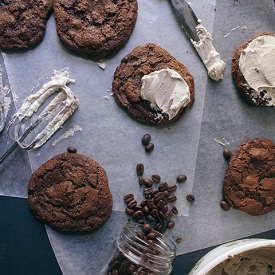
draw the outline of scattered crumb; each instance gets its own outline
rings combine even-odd
[[[78,131],[82,131],[82,129],[79,125],[75,125],[75,126],[67,131],[53,142],[52,145],[53,146],[57,145],[56,144],[64,139],[66,139],[66,138],[74,136],[74,133]]]
[[[233,31],[244,29],[246,30],[247,28],[247,26],[239,26],[239,25],[231,29],[228,33],[224,35],[224,38],[228,37]]]
[[[97,63],[100,68],[104,70],[105,70],[105,69],[107,65],[105,61],[103,60],[99,61]]]
[[[111,97],[106,95],[105,94],[104,99],[109,100],[110,98]]]
[[[223,146],[227,146],[231,143],[228,141],[224,138],[220,139],[222,140],[215,138],[214,137],[214,141],[217,142],[217,143],[222,145]]]

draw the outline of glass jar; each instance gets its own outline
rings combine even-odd
[[[176,248],[174,243],[158,232],[149,229],[145,231],[142,225],[139,225],[128,223],[123,229],[119,236],[116,239],[114,243],[114,250],[107,264],[103,269],[101,273],[103,275],[169,275],[172,270],[172,262],[176,254]]]

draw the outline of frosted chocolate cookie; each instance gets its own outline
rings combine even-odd
[[[94,0],[90,1],[86,0],[54,0],[54,11],[57,27],[57,33],[64,44],[71,49],[87,56],[93,59],[103,59],[113,54],[121,48],[128,40],[134,28],[137,17],[137,11],[138,9],[137,0],[120,0],[116,1],[112,0],[103,0],[105,1]]]
[[[146,44],[148,45],[136,47],[132,52],[122,59],[120,66],[118,66],[115,72],[112,87],[115,99],[131,115],[136,119],[144,123],[160,125],[169,124],[179,119],[183,113],[185,109],[190,107],[194,101],[194,81],[192,75],[183,64],[180,63],[165,50],[154,44]]]
[[[46,22],[53,5],[53,0],[31,0],[27,1],[21,0],[12,1],[8,0],[0,1],[0,50],[21,49],[25,49],[35,45],[39,43],[42,39],[44,35]]]
[[[265,32],[257,35],[250,39],[239,47],[235,53],[232,62],[232,72],[233,78],[237,87],[247,100],[252,104],[256,106],[275,106],[275,73],[274,75],[275,67],[275,33]]]
[[[34,172],[28,184],[28,203],[30,208],[36,217],[43,222],[60,231],[71,232],[87,232],[95,230],[104,223],[110,214],[112,209],[112,196],[109,190],[107,177],[104,169],[94,160],[86,156],[76,153],[76,149],[69,147],[67,153],[59,154],[49,160]]]
[[[236,150],[232,156],[225,176],[223,190],[224,198],[232,208],[236,208],[249,214],[255,216],[264,214],[274,209],[275,209],[275,145],[272,141],[261,138],[257,138],[254,140],[250,140],[243,144]]]

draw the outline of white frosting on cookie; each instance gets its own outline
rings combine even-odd
[[[239,61],[239,68],[247,83],[254,91],[253,97],[257,98],[260,97],[267,100],[268,102],[265,106],[275,106],[275,36],[271,35],[263,35],[256,38],[252,40],[242,52]]]
[[[149,101],[152,108],[163,113],[168,114],[170,120],[176,116],[181,108],[186,107],[190,102],[190,90],[188,85],[177,71],[167,68],[157,71],[155,71],[149,74],[142,77],[142,81],[141,94],[142,99]]]

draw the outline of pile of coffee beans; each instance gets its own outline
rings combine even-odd
[[[177,215],[178,211],[176,207],[169,205],[177,200],[177,198],[174,194],[177,189],[177,184],[169,184],[166,182],[162,182],[160,176],[156,174],[152,175],[151,178],[143,178],[144,170],[144,165],[140,162],[136,167],[136,172],[139,179],[139,184],[145,187],[143,191],[144,198],[139,204],[136,200],[133,194],[128,194],[124,196],[124,201],[127,205],[125,212],[134,219],[137,223],[142,224],[149,224],[157,231],[162,233],[166,231],[166,229],[171,229],[175,226],[175,222],[172,219],[173,215]],[[156,184],[156,188],[152,187]]]
[[[153,151],[154,149],[154,144],[149,141],[151,141],[151,137],[150,134],[145,134],[142,138],[142,144],[144,145],[145,149],[146,152],[149,153]]]
[[[106,275],[130,275],[134,274],[141,275],[154,275],[154,273],[146,268],[133,262],[122,254],[123,253],[119,252],[114,257],[109,264]],[[138,233],[134,241],[138,244],[136,248],[133,243],[131,245],[140,252],[145,252],[140,261],[146,262],[146,254],[149,253],[154,255],[158,255],[158,251],[153,248],[156,240],[157,234],[156,232],[152,230],[150,224],[145,224],[142,228],[142,232]],[[139,244],[145,247],[144,251],[140,248]],[[128,249],[132,249],[128,247]]]

